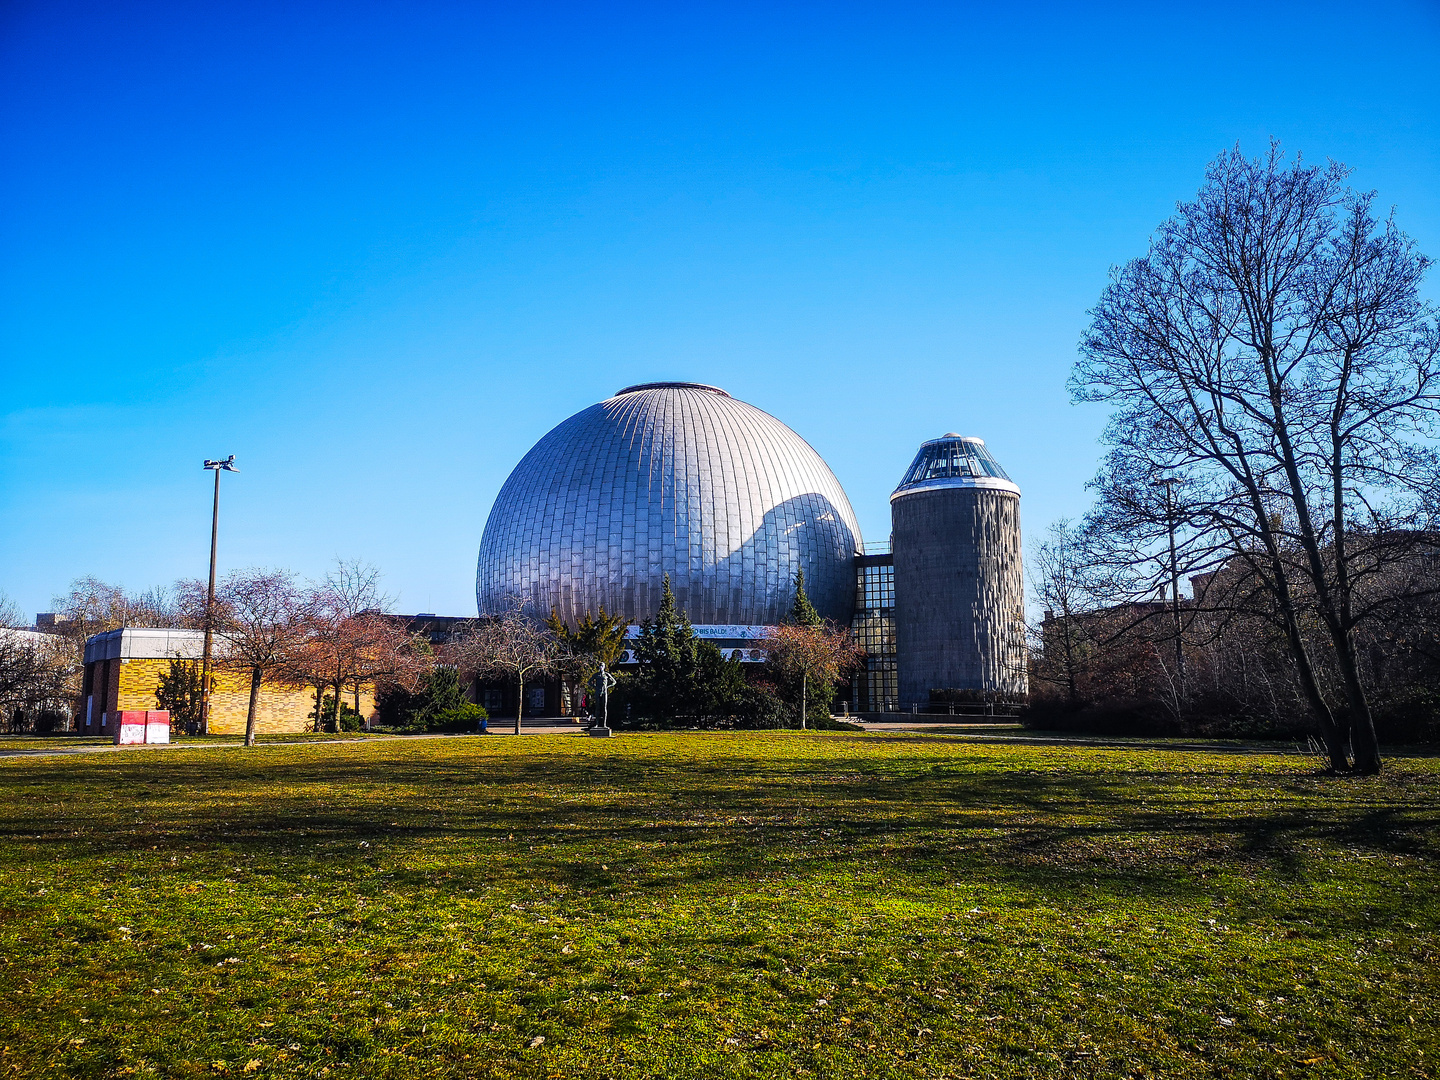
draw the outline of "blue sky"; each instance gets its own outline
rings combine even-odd
[[[1258,154],[1272,135],[1312,160],[1342,159],[1429,253],[1440,255],[1440,8],[1432,3],[1116,5],[637,5],[10,3],[0,9],[0,586],[29,614],[88,572],[138,589],[205,572],[210,493],[202,458],[235,453],[243,472],[225,480],[220,566],[277,565],[317,577],[338,554],[379,564],[401,609],[473,614],[474,559],[493,496],[523,452],[559,420],[633,382],[674,378],[713,383],[783,419],[820,450],[846,488],[868,539],[888,535],[888,496],[921,440],[952,430],[981,435],[1023,488],[1027,536],[1086,508],[1103,413],[1069,404],[1064,385],[1078,339],[1111,265],[1141,253],[1153,228],[1198,187],[1206,161],[1236,142]]]

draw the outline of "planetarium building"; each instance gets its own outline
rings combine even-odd
[[[908,669],[894,646],[907,599],[895,593],[895,561],[889,552],[867,552],[851,505],[835,476],[814,449],[781,421],[711,385],[666,381],[629,387],[565,420],[540,440],[518,464],[498,494],[483,534],[478,560],[477,601],[481,614],[495,613],[522,596],[538,618],[555,611],[569,624],[602,608],[636,624],[656,614],[665,575],[697,632],[748,662],[762,659],[753,644],[787,615],[794,601],[796,573],[804,570],[807,593],[823,617],[854,627],[869,656],[870,671],[856,684],[856,709],[900,706],[895,670],[905,670],[907,688],[941,678],[994,685],[995,663],[968,663],[969,654],[1011,634],[1020,612],[1018,511],[990,515],[974,529],[962,528],[976,506],[996,497],[1018,501],[1019,491],[978,442],[981,451],[947,456],[945,483],[929,482],[926,514],[905,533],[923,545],[923,589],[946,585],[946,552],[952,552],[964,584],[945,594],[983,620],[999,614],[1007,626],[973,628],[973,617],[924,597],[919,634],[961,632],[952,650],[931,642],[916,652],[942,661]],[[986,474],[978,488],[968,487],[959,473],[972,465]],[[901,485],[914,490],[916,462]],[[999,600],[974,608],[973,599],[982,594]],[[952,535],[931,535],[929,520]]]

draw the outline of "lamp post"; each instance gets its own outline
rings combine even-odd
[[[1165,491],[1166,513],[1169,541],[1172,611],[1174,624],[1177,681],[1183,692],[1184,678],[1184,667],[1181,631],[1180,599],[1178,593],[1178,569],[1175,533],[1175,518],[1173,498],[1173,486],[1181,481],[1174,477],[1167,477],[1156,482],[1156,486],[1164,487]]]
[[[204,618],[204,640],[202,657],[200,734],[208,735],[210,696],[210,672],[212,657],[213,625],[213,610],[216,572],[220,475],[222,471],[237,472],[233,454],[223,460],[205,460],[203,468],[215,472],[208,587]]]

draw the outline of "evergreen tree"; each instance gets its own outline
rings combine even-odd
[[[428,672],[412,692],[397,687],[382,697],[378,704],[381,724],[388,726],[428,729],[440,714],[463,707],[469,703],[465,695],[465,686],[458,671],[453,666],[440,665]],[[324,699],[322,721],[335,722],[334,698],[327,694]]]
[[[588,671],[593,674],[594,664],[603,663],[611,667],[624,647],[628,621],[621,613],[608,613],[602,604],[597,615],[586,614],[579,619],[573,629],[560,618],[558,610],[553,608],[546,624],[550,631],[575,654],[589,658],[593,661]]]
[[[200,720],[201,698],[201,675],[198,663],[190,660],[172,659],[167,673],[161,673],[156,691],[157,708],[170,712],[172,726],[178,732],[188,732],[191,725],[198,725]]]
[[[721,717],[733,716],[747,688],[738,659],[726,659],[715,644],[698,639],[686,614],[678,609],[667,574],[663,581],[661,602],[654,619],[643,622],[635,650],[640,664],[637,671],[623,680],[619,696],[633,709],[634,719],[660,723],[707,723]]]
[[[810,601],[805,589],[803,567],[797,571],[796,582],[796,596],[791,610],[790,621],[795,625],[811,627],[819,627],[823,625],[823,620]]]
[[[655,618],[644,622],[635,648],[640,667],[639,677],[645,692],[655,705],[663,707],[666,702],[672,710],[685,708],[689,703],[688,685],[692,680],[696,663],[696,639],[688,617],[677,608],[669,578],[667,573],[663,578],[661,602]]]

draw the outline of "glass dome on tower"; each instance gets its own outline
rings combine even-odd
[[[982,438],[960,436],[952,432],[922,444],[916,457],[891,498],[914,492],[945,487],[968,487],[1010,491],[1018,496],[1021,491],[987,449]]]

